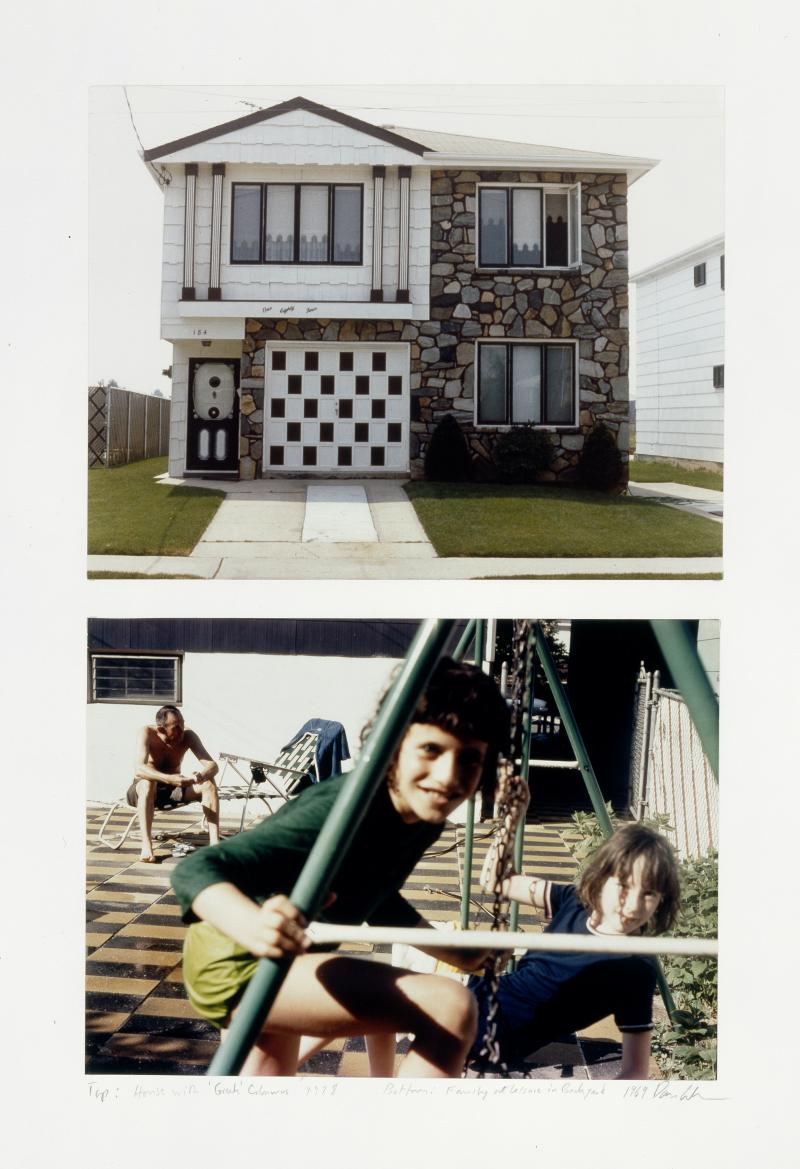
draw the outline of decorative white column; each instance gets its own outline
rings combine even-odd
[[[198,170],[198,164],[185,164],[185,207],[184,230],[184,276],[182,292],[182,300],[196,300],[196,292],[194,278],[195,215],[196,195],[196,185]]]
[[[396,300],[400,303],[409,303],[409,262],[410,186],[411,168],[407,166],[398,167],[400,198],[399,246],[399,259],[398,286]]]
[[[214,163],[212,169],[212,202],[210,270],[208,296],[208,300],[221,300],[220,278],[221,260],[221,232],[223,180],[225,172],[225,163]]]
[[[383,297],[383,229],[385,166],[373,166],[374,197],[373,204],[373,249],[371,302],[381,302]]]

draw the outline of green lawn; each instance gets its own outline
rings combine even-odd
[[[225,495],[222,491],[186,486],[165,486],[155,483],[155,477],[166,472],[168,462],[164,456],[113,468],[97,468],[89,471],[88,498],[88,549],[90,554],[143,555],[186,555],[190,553],[215,513]]]
[[[714,521],[660,505],[646,499],[611,495],[569,488],[415,482],[405,488],[430,541],[440,556],[624,557],[677,557],[720,556],[722,551],[722,526]]]
[[[644,459],[633,459],[630,464],[629,469],[631,481],[645,483],[670,482],[723,491],[723,473],[710,470],[690,470],[667,463]]]

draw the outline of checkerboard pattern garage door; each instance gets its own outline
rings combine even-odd
[[[406,473],[409,467],[409,350],[407,344],[381,345],[276,345],[267,347],[265,377],[265,422],[264,471],[365,476],[389,472]]]

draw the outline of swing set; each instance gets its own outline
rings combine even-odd
[[[574,754],[574,760],[547,761],[546,765],[579,769],[602,832],[609,836],[613,829],[591,762],[539,621],[514,621],[512,660],[506,695],[511,711],[511,747],[502,763],[496,846],[499,854],[494,890],[491,929],[468,929],[474,826],[474,798],[467,806],[460,930],[400,929],[331,925],[315,922],[338,868],[401,741],[409,721],[437,663],[453,640],[455,621],[430,618],[421,624],[353,769],[319,835],[288,898],[312,925],[309,930],[315,941],[330,943],[396,943],[492,949],[485,971],[490,983],[490,1008],[481,1053],[490,1066],[500,1067],[496,1038],[496,993],[501,967],[501,951],[521,949],[712,957],[718,953],[715,940],[653,937],[586,937],[520,933],[517,929],[517,906],[509,907],[502,894],[503,881],[522,861],[524,818],[512,835],[507,826],[516,822],[517,803],[532,767],[544,765],[531,757],[535,664],[540,663]],[[718,777],[718,704],[684,622],[664,620],[650,622],[659,646],[690,711],[714,776]],[[293,959],[261,959],[233,1017],[229,1031],[208,1068],[207,1076],[237,1076],[261,1030]],[[475,618],[468,623],[451,656],[463,659],[472,645],[475,664],[484,664],[487,623]],[[674,1003],[659,965],[659,988],[668,1014],[675,1015]]]

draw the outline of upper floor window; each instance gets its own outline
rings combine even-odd
[[[182,660],[179,655],[154,655],[91,653],[90,658],[90,701],[97,702],[151,703],[181,702],[181,670]]]
[[[361,185],[329,184],[233,183],[232,191],[231,263],[329,264],[362,264],[362,215],[363,189]]]
[[[704,262],[694,266],[694,286],[698,287],[706,285],[706,264]]]
[[[490,268],[537,268],[570,267],[579,264],[580,211],[579,204],[580,186],[482,185],[478,187],[478,266]]]
[[[571,344],[511,342],[479,342],[477,346],[477,420],[479,424],[495,424],[574,425],[576,420],[575,347]]]
[[[720,286],[723,291],[725,288],[725,255],[721,253],[720,258]]]
[[[714,388],[723,389],[724,387],[724,364],[722,364],[713,366],[712,375]]]

